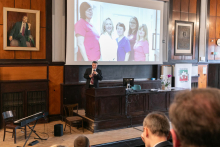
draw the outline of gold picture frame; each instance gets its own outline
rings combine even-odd
[[[23,9],[15,8],[3,7],[3,50],[13,50],[34,51],[39,51],[40,49],[40,11],[38,10]]]

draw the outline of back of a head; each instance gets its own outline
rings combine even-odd
[[[143,126],[149,128],[152,134],[160,137],[167,137],[169,134],[170,130],[170,126],[168,118],[166,117],[164,113],[160,112],[151,112],[153,113],[149,113],[145,118],[143,124]]]
[[[179,140],[182,147],[190,146],[194,146],[196,147],[200,146],[205,147],[215,147],[220,146],[220,140],[219,142],[220,134],[220,90],[212,88],[205,89],[194,89],[181,92],[177,94],[173,102],[170,107],[169,112],[170,119],[173,125],[173,128]]]
[[[77,137],[74,142],[74,147],[89,147],[90,146],[89,139],[85,136],[81,135]]]

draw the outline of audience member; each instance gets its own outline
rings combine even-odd
[[[172,135],[174,147],[180,147],[178,146],[185,147],[220,147],[220,140],[219,142],[220,136],[220,90],[212,88],[205,89],[194,89],[181,92],[177,94],[174,100],[169,109],[169,114],[172,125],[171,133]]]
[[[81,135],[77,137],[74,142],[74,147],[90,147],[89,139],[85,136]]]
[[[144,131],[141,136],[144,143],[145,143],[145,147],[171,147],[173,146],[171,142],[167,141],[167,138],[169,134],[170,130],[170,126],[168,118],[163,113],[159,112],[153,112],[149,114],[148,114],[144,120],[143,123]]]

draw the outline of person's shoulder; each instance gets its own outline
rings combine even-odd
[[[156,145],[155,147],[173,147],[173,144],[169,141],[165,141],[163,142],[162,142]]]
[[[18,25],[23,23],[20,21],[16,22],[15,25]]]
[[[75,26],[80,25],[85,25],[86,24],[85,20],[81,18],[80,20],[76,22]]]
[[[88,68],[85,70],[91,70],[93,68]]]
[[[146,39],[143,43],[146,45],[150,44],[149,43]]]

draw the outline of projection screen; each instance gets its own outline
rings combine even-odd
[[[163,59],[162,59],[163,21],[163,10],[164,4],[163,2],[147,0],[67,0],[67,14],[66,59],[66,65],[91,65],[91,61],[98,61],[99,65],[129,65],[158,64],[162,64]]]

